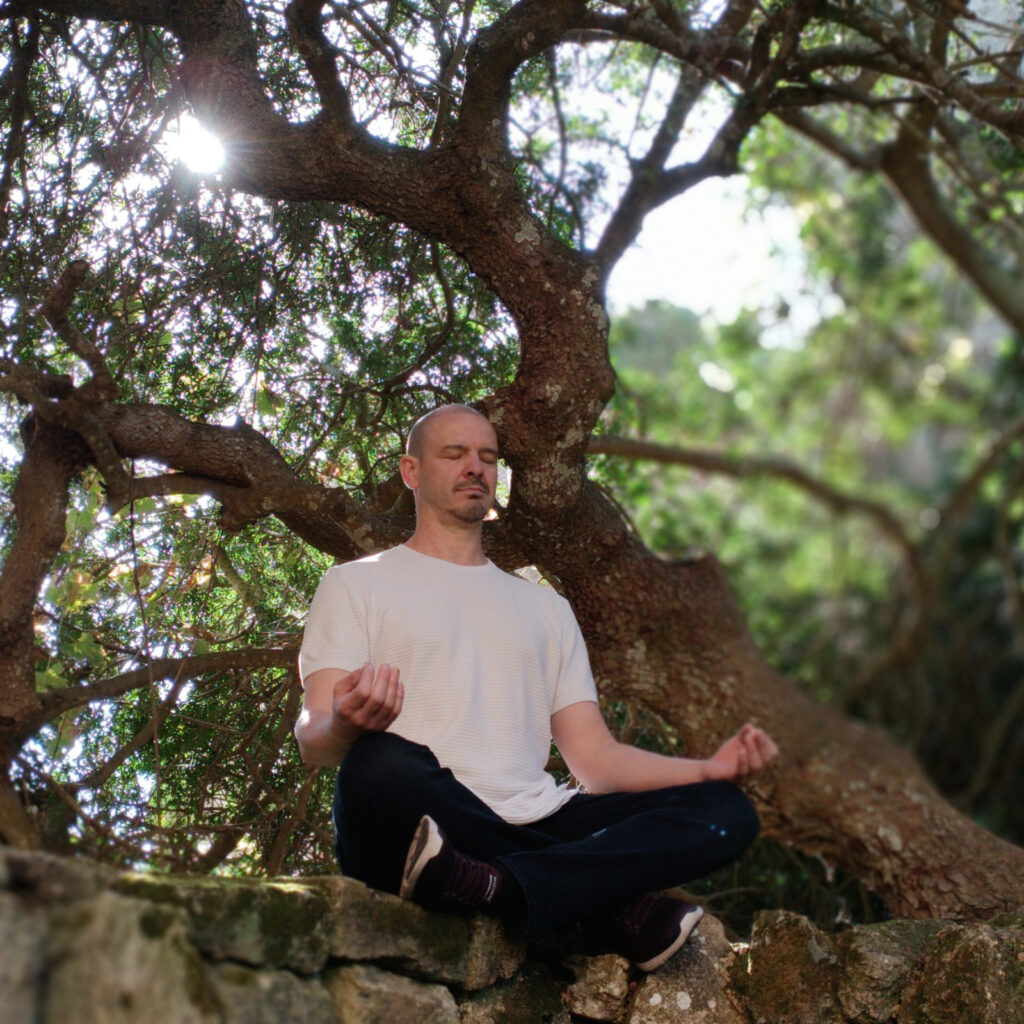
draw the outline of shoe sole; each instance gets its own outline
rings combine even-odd
[[[403,869],[399,895],[404,899],[411,899],[417,883],[425,867],[442,849],[443,841],[438,828],[431,818],[424,816],[418,824],[413,836]]]
[[[658,968],[674,955],[687,941],[703,916],[703,908],[695,906],[681,918],[679,934],[669,946],[656,956],[646,961],[635,964],[641,971],[650,972]]]

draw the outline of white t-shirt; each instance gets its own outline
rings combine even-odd
[[[544,771],[551,745],[550,715],[576,702],[598,700],[583,638],[567,601],[552,590],[501,571],[492,563],[463,567],[402,546],[327,570],[313,601],[300,654],[301,677],[325,668],[356,670],[364,663],[397,665],[406,692],[401,713],[388,730],[429,747],[441,763],[506,821],[520,825],[546,817],[562,805],[575,793]]]

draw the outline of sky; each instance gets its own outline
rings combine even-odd
[[[775,305],[783,296],[794,309],[800,304],[798,295],[802,272],[797,218],[790,210],[774,208],[761,212],[747,212],[743,179],[709,179],[650,215],[637,241],[612,272],[608,287],[609,312],[614,316],[651,300],[662,299],[726,323],[734,319],[741,309]]]

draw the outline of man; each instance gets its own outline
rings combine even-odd
[[[553,591],[498,570],[482,553],[482,523],[494,501],[498,456],[496,434],[486,417],[466,406],[444,406],[415,423],[399,468],[416,501],[416,530],[406,545],[328,570],[314,599],[300,656],[305,698],[295,732],[306,763],[340,766],[335,799],[336,852],[343,872],[436,910],[494,913],[527,934],[582,920],[613,949],[651,971],[683,945],[702,914],[699,907],[656,893],[733,861],[752,841],[758,829],[757,815],[734,781],[773,762],[778,748],[764,732],[747,724],[707,761],[670,757],[617,743],[603,722],[582,636],[567,602]],[[545,770],[552,738],[586,793],[558,784]]]

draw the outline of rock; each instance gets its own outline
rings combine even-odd
[[[525,946],[509,938],[496,921],[482,917],[466,918],[430,913],[409,902],[369,888],[351,879],[332,877],[312,881],[330,907],[328,950],[332,957],[356,961],[373,961],[425,980],[455,984],[469,991],[485,987],[499,978],[510,978],[525,958]]]
[[[901,1024],[1024,1024],[1024,919],[1018,918],[983,925],[950,925],[941,930],[927,949],[922,964],[908,986],[904,1001],[896,1019]]]
[[[558,987],[548,970],[540,964],[526,964],[513,978],[467,996],[459,1003],[460,1024],[570,1024],[569,1014],[561,1000]]]
[[[0,848],[0,1016],[6,1024],[126,1024],[143,1018],[155,1024],[258,1024],[281,1021],[303,1024],[363,1024],[367,1021],[430,1024],[567,1024],[570,1018],[621,1024],[1017,1024],[1024,1024],[1024,915],[1012,913],[977,926],[940,921],[892,921],[825,935],[803,917],[780,911],[759,916],[749,951],[729,945],[717,920],[706,915],[691,941],[659,971],[645,976],[617,957],[602,955],[577,928],[547,944],[531,943],[530,960],[493,919],[438,916],[350,880],[335,877],[298,880],[187,878],[120,873],[104,865]]]
[[[761,913],[756,919],[748,953],[732,966],[732,980],[736,990],[745,997],[754,1021],[781,1022],[788,1024],[837,1024],[844,1019],[836,994],[836,971],[839,961],[832,937],[821,932],[804,917],[784,911]]]
[[[90,896],[109,889],[120,874],[112,867],[82,858],[67,858],[41,852],[4,847],[2,860],[6,877],[5,887],[23,892],[32,892],[38,900],[57,904]]]
[[[116,891],[180,909],[187,914],[190,935],[200,951],[215,959],[231,959],[253,966],[284,967],[310,975],[323,967],[327,959],[332,931],[331,907],[321,893],[307,882],[288,880],[177,877],[152,874],[128,873],[116,881]]]
[[[318,981],[299,977],[287,971],[248,968],[237,964],[217,964],[207,968],[207,979],[218,1003],[219,1019],[227,1024],[339,1024],[333,1001],[324,986]]]
[[[48,965],[47,986],[39,1019],[44,1024],[133,1024],[143,1018],[158,1024],[201,1024],[216,1019],[216,1008],[199,959],[188,940],[188,922],[182,911],[107,892],[52,909],[46,954]]]
[[[594,1020],[616,1022],[624,1018],[630,990],[630,962],[619,956],[610,954],[596,957],[573,957],[567,964],[575,975],[575,981],[568,986],[564,995],[564,1003],[572,1013]]]
[[[883,1024],[895,1019],[907,980],[920,963],[928,945],[943,926],[942,922],[901,920],[854,928],[835,936],[835,943],[841,967],[838,973],[837,998],[846,1019],[856,1024]]]
[[[459,1024],[459,1012],[451,993],[445,986],[417,981],[387,972],[373,966],[354,965],[327,971],[324,978],[324,984],[332,999],[337,1019],[347,1024],[405,1024]]]
[[[23,906],[22,902],[6,892],[0,892],[0,1004],[3,1008],[3,1020],[11,1024],[34,1024],[38,1019],[44,991],[46,920],[41,910]]]
[[[940,921],[895,921],[857,927],[833,936],[822,934],[805,919],[782,911],[759,916],[749,953],[732,971],[735,988],[745,998],[752,1020],[800,1024],[1024,1024],[1024,918],[1010,915],[987,924],[963,925]]]
[[[629,1024],[746,1024],[747,1018],[738,1012],[732,1000],[730,972],[738,954],[726,938],[721,923],[706,913],[693,936],[673,958],[655,972],[644,976],[635,994],[627,1020]]]

